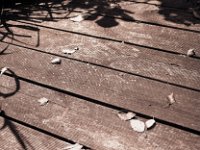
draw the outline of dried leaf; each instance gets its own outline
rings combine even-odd
[[[145,130],[145,123],[142,121],[135,119],[131,119],[133,120],[130,120],[131,127],[132,127],[134,131],[139,132],[144,132]]]
[[[76,143],[76,144],[68,146],[62,149],[65,150],[81,150],[83,147],[84,146],[78,143]]]
[[[55,58],[50,62],[53,64],[60,64],[61,63],[61,59],[59,58]]]
[[[61,51],[65,54],[69,54],[70,55],[76,52],[76,50],[74,49],[65,49]]]
[[[120,112],[117,114],[120,119],[125,121],[128,120],[129,120],[135,117],[137,115],[135,113],[131,112],[126,113],[122,112]]]
[[[187,56],[194,56],[195,54],[195,53],[194,49],[189,49],[187,52]]]
[[[169,105],[171,105],[176,102],[174,96],[174,94],[172,93],[169,95],[168,96]]]
[[[89,14],[83,14],[79,15],[75,17],[70,18],[70,20],[76,22],[80,22],[88,18],[89,16]]]
[[[156,122],[155,119],[150,119],[146,121],[145,124],[147,128],[147,129],[152,127],[152,125],[153,127]]]
[[[47,104],[49,100],[47,98],[43,97],[44,98],[40,98],[38,101],[40,104],[42,106]]]
[[[7,67],[3,67],[1,70],[0,75],[1,76],[9,69]]]
[[[75,47],[74,50],[77,50],[75,51],[79,50],[79,47]]]

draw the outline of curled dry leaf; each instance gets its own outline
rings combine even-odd
[[[76,144],[68,146],[62,149],[65,150],[81,150],[83,147],[84,146],[78,143],[76,143]]]
[[[1,70],[0,75],[1,76],[9,69],[7,67],[3,67]]]
[[[155,119],[150,119],[146,121],[145,124],[147,129],[152,127],[152,125],[153,127],[156,122]]]
[[[194,49],[189,49],[187,52],[187,56],[191,56],[190,57],[195,55],[195,53]]]
[[[79,50],[79,47],[75,47],[74,50],[77,50],[75,51]]]
[[[130,120],[131,127],[132,127],[134,131],[139,132],[144,132],[145,130],[145,123],[142,121],[135,119],[131,119],[133,120]]]
[[[125,121],[128,120],[129,120],[135,117],[137,115],[135,113],[131,112],[123,113],[125,112],[120,112],[117,114],[120,119]]]
[[[61,59],[59,58],[55,58],[50,62],[53,64],[60,64],[61,63]]]
[[[76,52],[76,50],[74,49],[65,49],[61,51],[65,54],[69,54],[70,55]]]
[[[169,103],[169,105],[171,105],[176,102],[174,96],[174,94],[172,92],[169,96],[168,94],[168,98],[167,96]]]
[[[75,17],[70,18],[70,20],[76,22],[80,22],[88,18],[89,16],[89,14],[85,13],[87,14],[82,14]]]
[[[44,98],[40,98],[38,101],[40,104],[42,106],[47,104],[49,100],[47,98],[43,97]]]
[[[193,49],[189,49],[187,52],[187,56],[194,56],[195,54],[195,50]]]

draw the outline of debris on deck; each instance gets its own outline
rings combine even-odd
[[[176,101],[174,95],[174,93],[172,93],[169,95],[168,95],[167,99],[168,97],[168,102],[169,106],[175,103]]]
[[[126,112],[128,113],[122,112],[120,112],[117,114],[120,119],[126,121],[131,119],[135,117],[137,115],[135,113],[131,112]]]
[[[42,106],[46,105],[49,101],[47,98],[43,97],[44,98],[40,98],[38,101],[40,105],[41,106]]]
[[[61,64],[61,59],[59,58],[55,58],[50,62],[53,64]]]
[[[3,67],[0,72],[0,76],[2,76],[8,69],[8,67]]]

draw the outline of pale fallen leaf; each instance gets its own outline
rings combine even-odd
[[[187,56],[194,56],[195,54],[195,53],[194,49],[189,49],[187,52]]]
[[[76,50],[74,49],[65,49],[61,51],[65,54],[69,54],[70,55],[76,52]]]
[[[152,127],[152,125],[153,127],[156,122],[155,119],[150,119],[146,121],[145,124],[147,128],[147,129]]]
[[[82,14],[75,17],[70,18],[70,20],[76,22],[80,22],[88,18],[89,16],[89,14],[85,13],[87,14]]]
[[[84,146],[78,143],[76,143],[76,144],[68,146],[62,149],[63,150],[81,150],[83,147]]]
[[[77,50],[75,51],[79,50],[79,47],[75,47],[74,50]]]
[[[131,119],[133,120],[130,120],[131,127],[132,127],[134,131],[139,132],[144,132],[145,130],[145,123],[142,121],[135,119]]]
[[[176,102],[174,96],[174,94],[172,92],[169,96],[168,94],[168,98],[167,96],[169,103],[169,105],[171,105]]]
[[[44,98],[40,98],[38,101],[40,104],[42,106],[47,104],[49,100],[47,98],[43,97]]]
[[[3,67],[1,70],[0,75],[1,76],[9,69],[7,67]]]
[[[126,112],[128,113],[122,112],[120,112],[117,114],[120,119],[125,121],[128,120],[129,120],[135,117],[137,115],[135,113],[131,112]]]
[[[55,58],[50,62],[53,64],[60,64],[61,63],[61,59],[59,58]]]

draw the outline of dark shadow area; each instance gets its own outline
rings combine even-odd
[[[22,150],[32,149],[30,150],[35,150],[35,148],[31,145],[29,141],[25,139],[25,137],[18,131],[16,127],[13,123],[14,122],[31,129],[47,135],[60,140],[71,144],[75,144],[75,142],[59,135],[37,127],[27,123],[20,120],[18,120],[7,115],[6,115],[5,111],[2,111],[0,114],[0,116],[4,118],[4,122],[2,126],[0,127],[0,131],[7,127],[9,128],[16,138],[18,142],[21,146],[24,149]],[[82,147],[89,150],[90,148],[86,146]]]
[[[79,0],[73,0],[69,1],[63,0],[29,0],[31,1],[23,0],[2,0],[1,7],[3,11],[1,19],[2,24],[11,19],[12,20],[28,20],[34,22],[52,21],[56,21],[69,18],[70,13],[75,12],[79,9],[83,10],[89,15],[88,20],[94,20],[101,26],[106,28],[107,27],[113,27],[117,25],[118,25],[117,20],[115,19],[113,20],[114,24],[110,22],[110,25],[108,25],[104,16],[105,15],[103,15],[99,18],[98,19],[99,14],[111,14],[114,17],[129,18],[133,18],[128,14],[133,13],[125,10],[124,10],[116,3],[120,1],[121,0],[115,0],[115,1],[111,3],[106,0],[99,1],[97,0],[93,1]]]
[[[198,0],[178,0],[173,2],[170,0],[160,0],[162,1],[161,6],[159,10],[159,13],[164,16],[165,20],[176,23],[177,24],[183,24],[189,26],[195,24],[200,24],[200,18],[195,17],[194,12],[194,11],[200,15],[200,1]],[[166,6],[170,6],[170,4],[172,8],[165,9],[164,7]],[[177,9],[173,9],[173,7],[183,9],[181,10]]]
[[[8,93],[2,93],[0,90],[0,97],[6,98],[14,95],[20,90],[20,82],[18,76],[10,69],[9,69],[5,72],[9,72],[12,76],[14,78],[15,84],[14,82],[15,86],[15,89],[12,91]]]
[[[10,20],[15,21],[23,20],[32,22],[33,23],[40,23],[44,21],[51,21],[55,22],[64,19],[68,19],[70,14],[78,11],[74,9],[80,9],[81,14],[84,15],[85,13],[89,16],[85,20],[95,21],[99,26],[106,28],[110,28],[118,25],[117,17],[123,18],[123,17],[127,18],[132,19],[128,11],[124,10],[116,4],[110,3],[105,0],[99,1],[73,0],[69,1],[65,0],[28,0],[30,1],[24,0],[0,0],[0,42],[5,40],[11,40],[11,43],[16,42],[27,45],[37,47],[40,45],[40,29],[30,25],[15,25],[9,22]],[[31,31],[36,33],[37,37],[34,39],[29,35],[23,35],[16,32],[18,28],[23,29],[27,33]],[[0,44],[0,55],[7,54],[6,51],[10,45],[2,46]],[[110,14],[114,17],[110,19],[106,18],[106,14]],[[34,41],[32,40],[37,40],[33,45],[29,44]],[[25,39],[27,40],[22,40],[21,38]],[[103,13],[103,15],[99,14]],[[29,40],[29,42],[26,41]]]
[[[25,137],[17,128],[15,124],[13,124],[13,122],[8,119],[4,118],[4,122],[2,126],[0,127],[0,131],[6,128],[8,128],[11,132],[17,141],[17,143],[21,146],[22,150],[26,150],[30,149],[31,150],[35,150],[35,149],[31,144]],[[3,111],[1,111],[1,116],[5,116],[5,112]]]
[[[134,10],[132,11],[128,11],[122,8],[119,4],[123,0],[114,0],[110,1],[104,0],[73,0],[69,1],[63,0],[29,0],[31,1],[23,0],[1,0],[0,6],[1,12],[1,28],[4,28],[4,32],[0,29],[0,41],[2,41],[6,38],[9,38],[12,42],[15,41],[24,44],[28,45],[25,41],[19,39],[22,37],[28,39],[31,41],[33,37],[26,35],[22,35],[18,33],[13,32],[11,28],[20,28],[26,30],[27,32],[31,31],[37,34],[36,41],[35,45],[30,45],[37,47],[40,45],[40,28],[35,27],[34,23],[40,23],[44,21],[58,21],[64,19],[68,19],[76,16],[70,16],[71,13],[87,14],[88,16],[86,20],[94,21],[98,25],[104,28],[110,28],[119,25],[118,19],[129,22],[134,22],[151,25],[169,28],[177,30],[181,30],[196,33],[200,33],[200,31],[190,29],[167,25],[162,24],[155,22],[150,22],[143,20],[137,20],[133,18],[134,14]],[[191,13],[185,13],[185,11],[178,9],[171,9],[165,8],[171,6],[175,7],[177,5],[178,8],[184,8],[192,6],[187,0],[183,0],[184,2],[180,3],[180,0],[171,2],[170,6],[170,0],[161,0],[161,4],[159,8],[159,13],[164,15],[165,19],[172,22],[180,23],[188,25],[198,23],[200,23],[198,20],[193,17]],[[14,25],[8,22],[9,20],[20,21],[29,21],[30,25]],[[9,45],[8,45],[0,50],[0,54],[5,54],[5,51],[8,49]],[[126,0],[129,2],[135,3],[135,0]],[[144,2],[147,3],[152,0],[148,0]]]

